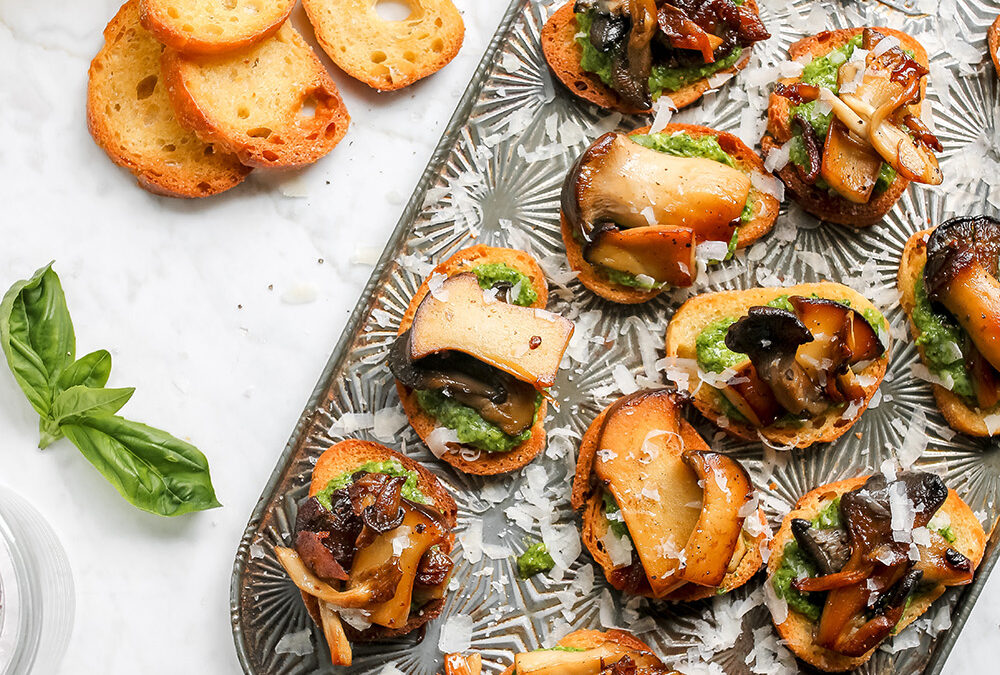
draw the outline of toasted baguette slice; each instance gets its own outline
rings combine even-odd
[[[913,338],[919,337],[920,332],[912,320],[912,315],[915,305],[915,287],[927,261],[926,242],[933,229],[927,229],[912,235],[904,246],[897,277],[897,287],[901,295],[900,303],[909,318],[910,331]],[[949,425],[957,431],[976,437],[991,437],[984,418],[1000,413],[1000,404],[984,411],[976,407],[970,407],[962,397],[937,384],[932,384],[933,392],[938,406]],[[917,349],[922,361],[926,365],[923,345],[918,345]]]
[[[596,478],[593,474],[593,466],[603,425],[612,404],[598,415],[587,429],[581,441],[573,483],[571,503],[575,510],[582,510],[582,541],[595,561],[600,565],[611,584],[621,591],[627,590],[613,581],[609,574],[615,567],[601,540],[607,535],[608,522],[603,513],[603,491],[596,483]],[[672,591],[663,600],[674,602],[688,602],[710,597],[738,588],[748,582],[761,567],[763,560],[761,549],[765,546],[770,533],[763,510],[758,508],[756,516],[759,526],[752,528],[758,533],[752,536],[744,529],[742,555],[738,549],[733,561],[737,564],[729,570],[718,587],[701,586],[693,583],[687,583]],[[691,425],[685,420],[681,420],[681,441],[684,447],[700,451],[711,451],[710,447]],[[642,595],[653,599],[652,590]]]
[[[144,27],[166,46],[189,54],[217,54],[246,48],[274,34],[288,17],[295,4],[294,0],[140,0],[141,20]]]
[[[318,459],[312,475],[309,492],[310,498],[323,490],[330,481],[368,462],[397,461],[406,469],[418,473],[418,485],[422,493],[430,499],[433,507],[443,515],[444,524],[451,530],[457,525],[457,504],[434,474],[417,462],[396,451],[376,443],[353,439],[349,439],[335,444],[325,451]],[[447,598],[441,598],[427,603],[402,627],[395,629],[374,625],[363,631],[358,631],[345,622],[342,626],[350,642],[369,642],[402,636],[415,630],[440,615]],[[303,599],[310,615],[317,624],[322,626],[318,602],[315,597],[302,592]],[[450,553],[455,537],[451,532],[440,549],[446,554]]]
[[[678,310],[668,324],[666,336],[666,358],[691,359],[686,363],[693,363],[697,356],[696,339],[705,326],[719,318],[744,316],[750,307],[762,305],[782,295],[816,296],[837,301],[847,300],[855,310],[876,309],[872,303],[851,288],[833,282],[822,282],[774,288],[755,288],[742,291],[727,291],[701,294],[686,301]],[[729,418],[719,407],[717,390],[701,382],[695,375],[691,376],[693,403],[704,416],[726,431],[738,437],[754,441],[762,440],[781,446],[804,448],[817,443],[831,442],[846,433],[862,415],[886,373],[891,345],[887,343],[885,353],[870,363],[859,375],[871,378],[871,383],[863,386],[865,393],[863,401],[855,413],[847,418],[836,408],[827,411],[802,427],[785,427],[775,424],[760,428]],[[879,334],[888,342],[889,328],[885,322]]]
[[[251,166],[281,168],[309,164],[329,153],[345,135],[350,119],[336,86],[315,53],[289,23],[285,23],[274,36],[246,50],[219,56],[192,56],[170,49],[165,50],[162,58],[163,70],[171,101],[180,120],[206,141],[215,142],[237,154],[243,163]]]
[[[615,91],[606,85],[596,74],[585,71],[580,66],[581,50],[575,39],[578,29],[573,9],[575,2],[571,0],[553,14],[543,27],[540,38],[544,56],[555,76],[575,95],[602,108],[614,110],[626,114],[648,113],[650,109],[636,109],[625,103]],[[697,101],[710,87],[708,77],[693,82],[674,92],[663,91],[664,95],[669,96],[674,108],[679,110]],[[731,67],[718,71],[715,76],[736,72],[746,67],[750,60],[752,47],[746,47],[740,59]],[[746,0],[745,4],[757,13],[758,9],[755,0]]]
[[[990,55],[998,74],[1000,74],[1000,16],[998,16],[991,25],[988,31],[988,46],[990,51]]]
[[[477,245],[458,252],[437,266],[432,274],[442,274],[449,277],[468,271],[479,265],[493,263],[504,263],[526,275],[530,280],[538,298],[530,307],[544,309],[548,298],[548,289],[544,273],[533,257],[525,252],[511,249]],[[519,446],[507,452],[498,453],[480,452],[477,459],[466,459],[459,453],[446,453],[440,458],[463,472],[478,475],[496,475],[516,470],[528,464],[545,448],[546,440],[544,421],[547,411],[547,402],[544,398],[539,407],[535,424],[531,428],[531,437]],[[439,425],[436,419],[424,412],[417,401],[415,392],[396,381],[397,391],[411,425],[421,439],[426,443],[428,437]],[[404,314],[397,334],[402,334],[411,326],[415,311],[429,291],[428,279],[418,289]]]
[[[450,62],[458,53],[464,40],[464,21],[451,0],[416,0],[411,3],[412,11],[409,17],[400,21],[390,21],[382,18],[376,11],[376,4],[370,0],[303,0],[303,6],[315,30],[317,40],[334,63],[352,77],[379,91],[398,90],[438,71]]]
[[[171,108],[160,66],[161,45],[139,24],[139,0],[131,0],[124,4],[104,30],[105,44],[90,64],[87,99],[87,121],[90,132],[97,143],[115,163],[129,170],[142,187],[158,194],[176,197],[203,197],[228,190],[243,181],[250,169],[241,165],[236,156],[203,142],[192,132],[182,127]]]
[[[796,200],[808,212],[826,221],[856,227],[867,227],[879,222],[892,209],[910,182],[899,176],[887,189],[864,204],[853,203],[838,195],[806,183],[793,163],[790,162],[776,172]],[[842,46],[864,31],[864,27],[826,31],[797,41],[789,47],[789,58],[796,61],[804,56],[821,57]],[[792,103],[786,98],[772,93],[769,101],[767,133],[760,143],[765,157],[773,149],[789,141],[793,135],[791,113]],[[896,37],[904,48],[913,52],[917,61],[927,68],[929,59],[923,46],[908,34],[890,28],[876,27],[883,35]],[[784,78],[778,81],[787,85],[799,82],[801,78]],[[922,105],[918,102],[910,107],[916,115]],[[921,84],[921,102],[926,88],[926,78]]]
[[[600,297],[619,304],[636,304],[650,300],[667,289],[645,290],[614,283],[584,259],[583,247],[573,235],[573,228],[561,212],[560,216],[562,236],[571,268],[579,273],[578,278],[582,284]],[[661,131],[666,134],[682,132],[696,138],[709,135],[715,136],[723,150],[735,160],[736,168],[748,174],[770,175],[765,169],[761,158],[735,135],[698,125],[678,124],[669,124]],[[778,215],[781,203],[773,196],[751,186],[751,195],[754,205],[754,217],[750,222],[740,225],[738,233],[737,250],[747,247],[771,230]],[[629,136],[649,133],[650,127],[646,126],[630,132]]]
[[[605,632],[593,630],[584,629],[571,632],[557,642],[557,646],[566,648],[574,651],[595,649],[604,644],[613,643],[635,652],[654,652],[649,646],[630,633],[616,629],[612,629]],[[514,675],[514,665],[510,665],[501,675]],[[675,671],[670,671],[670,675],[680,675]]]
[[[805,616],[789,608],[787,618],[776,626],[781,637],[798,658],[824,671],[837,672],[852,670],[867,662],[878,647],[859,657],[848,657],[816,645],[813,641],[814,624]],[[796,518],[811,520],[834,499],[863,485],[869,476],[865,476],[835,482],[815,489],[802,496],[794,508],[784,519],[771,544],[771,553],[767,564],[768,584],[782,563],[785,546],[793,540],[791,521]],[[956,537],[952,547],[969,558],[977,568],[984,554],[986,535],[981,524],[969,507],[952,489],[941,508],[951,519],[950,526]],[[922,615],[945,590],[943,585],[912,598],[896,630],[897,634]]]

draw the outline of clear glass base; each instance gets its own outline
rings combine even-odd
[[[65,552],[49,525],[29,503],[8,489],[0,486],[0,675],[27,675],[31,673],[57,673],[71,634],[75,609],[75,595],[72,575]]]

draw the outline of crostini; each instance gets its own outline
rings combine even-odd
[[[893,29],[878,27],[827,31],[794,43],[789,50],[790,60],[805,64],[800,77],[780,79],[770,97],[767,132],[761,143],[769,166],[773,166],[793,197],[807,211],[827,221],[861,228],[879,222],[897,201],[911,181],[937,186],[943,179],[935,154],[943,149],[920,116],[929,68],[926,50],[911,36]]]
[[[598,139],[579,157],[564,181],[561,197],[561,231],[570,264],[586,287],[603,298],[626,305],[650,300],[666,288],[692,286],[697,274],[696,247],[706,245],[708,260],[719,261],[730,258],[735,249],[746,247],[768,232],[776,220],[781,202],[767,188],[775,179],[766,173],[758,155],[732,134],[694,125],[672,124],[653,134],[648,126],[628,134],[608,133]]]
[[[460,470],[471,474],[494,475],[523,467],[545,448],[546,391],[552,384],[574,328],[572,322],[544,309],[548,295],[543,271],[529,254],[511,249],[477,246],[459,252],[438,266],[418,290],[405,313],[388,357],[388,365],[397,381],[397,389],[405,411],[414,430],[435,454]]]
[[[654,100],[668,95],[673,108],[680,109],[696,101],[711,87],[710,77],[733,73],[748,65],[752,44],[771,37],[759,17],[755,0],[711,0],[576,0],[569,2],[556,11],[542,28],[541,41],[544,56],[555,75],[575,95],[598,106],[630,114],[649,111]]]
[[[998,16],[991,25],[988,31],[988,47],[990,51],[990,56],[998,75],[1000,75],[1000,16]]]
[[[697,409],[721,428],[738,437],[801,448],[820,442],[831,442],[847,432],[865,410],[886,373],[890,342],[886,319],[865,297],[841,284],[825,282],[778,288],[762,288],[701,294],[685,302],[667,325],[666,354],[676,372],[667,375],[685,381]]]
[[[902,306],[909,317],[911,330],[921,359],[935,382],[933,388],[937,403],[949,425],[956,430],[974,436],[985,437],[1000,434],[1000,282],[998,278],[998,259],[1000,255],[1000,221],[986,216],[953,218],[934,229],[924,230],[911,236],[904,248],[897,277]]]
[[[967,504],[935,474],[891,471],[827,484],[804,495],[786,517],[774,539],[768,565],[768,581],[776,601],[771,604],[772,616],[784,643],[802,660],[829,673],[851,670],[865,663],[886,637],[899,632],[925,612],[947,587],[969,583],[983,555],[987,535]]]
[[[762,565],[761,545],[768,535],[764,514],[757,506],[749,475],[737,460],[713,451],[683,417],[677,391],[661,389],[638,391],[611,404],[592,423],[582,438],[573,486],[572,506],[583,511],[582,540],[596,562],[602,567],[610,584],[619,590],[659,600],[688,601],[714,596],[744,585]]]
[[[439,615],[444,605],[448,581],[453,565],[449,555],[453,545],[457,510],[455,502],[431,472],[409,458],[379,444],[358,440],[343,440],[320,455],[313,472],[308,497],[298,508],[292,547],[274,547],[278,560],[301,592],[310,615],[323,630],[334,665],[351,665],[351,643],[384,640],[410,633]]]
[[[649,646],[628,632],[613,629],[606,632],[591,630],[577,630],[560,639],[555,648],[536,650],[515,655],[514,664],[507,668],[501,675],[568,675],[574,673],[600,675],[680,675],[675,671],[666,667]]]

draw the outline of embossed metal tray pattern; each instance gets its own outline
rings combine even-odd
[[[237,553],[231,589],[232,626],[239,659],[248,675],[333,673],[320,630],[312,627],[312,653],[297,654],[275,649],[282,637],[312,626],[297,591],[274,559],[273,545],[287,543],[297,504],[306,492],[312,465],[326,447],[346,436],[374,439],[370,428],[351,433],[337,422],[346,413],[372,413],[399,403],[383,357],[421,275],[399,261],[407,253],[434,264],[475,243],[531,247],[536,256],[557,262],[564,251],[559,232],[558,195],[566,170],[588,141],[613,128],[628,130],[650,123],[648,118],[620,118],[578,101],[552,79],[540,51],[538,35],[546,18],[561,2],[513,1],[407,207],[251,517]],[[695,292],[755,286],[777,276],[785,283],[827,280],[869,284],[893,326],[894,348],[879,404],[865,413],[852,431],[833,444],[787,454],[723,436],[692,413],[692,419],[713,445],[739,458],[751,473],[773,525],[801,494],[820,484],[875,470],[901,447],[907,430],[922,423],[927,446],[915,465],[941,474],[991,526],[997,520],[1000,485],[1000,445],[950,433],[935,405],[929,384],[910,374],[917,357],[892,290],[903,245],[910,234],[956,214],[997,213],[996,198],[969,156],[998,151],[998,80],[988,57],[985,36],[998,8],[980,0],[902,0],[894,2],[775,1],[759,3],[772,38],[758,47],[764,65],[784,60],[789,43],[818,30],[863,25],[889,25],[926,39],[933,66],[928,94],[943,152],[944,187],[933,189],[912,185],[882,223],[861,231],[817,221],[785,203],[775,232],[698,283]],[[627,610],[585,552],[563,581],[543,575],[518,580],[511,556],[523,550],[526,534],[506,517],[503,510],[522,499],[523,472],[491,480],[464,476],[433,457],[406,424],[387,443],[426,463],[452,491],[460,507],[459,540],[471,523],[483,523],[483,541],[492,552],[509,549],[512,555],[484,555],[474,565],[456,548],[457,590],[450,592],[444,614],[421,634],[377,645],[357,645],[352,673],[379,673],[388,662],[407,675],[429,675],[442,669],[437,636],[448,615],[467,614],[473,622],[472,649],[482,652],[486,672],[500,672],[517,652],[551,643],[555,629],[634,625],[636,614]],[[573,280],[565,291],[551,294],[550,309],[574,317],[595,318],[588,358],[563,371],[555,388],[562,403],[546,426],[581,433],[601,408],[616,396],[612,367],[623,363],[633,374],[645,375],[636,322],[651,330],[662,358],[662,332],[684,293],[666,294],[642,306],[620,307],[603,302]],[[772,630],[766,608],[744,599],[760,596],[762,573],[744,589],[709,601],[675,606],[643,603],[638,615],[653,617],[641,637],[684,670],[688,656],[713,650],[712,661],[731,675],[762,671],[762,661],[746,663],[756,641],[753,630]],[[953,626],[935,636],[919,631],[919,645],[895,652],[880,649],[860,673],[937,674],[999,554],[995,533],[974,584],[943,596]],[[741,89],[748,70],[674,118],[735,132],[746,104]],[[534,463],[545,468],[557,525],[578,523],[568,504],[569,469],[564,441]],[[943,27],[958,38],[966,52],[932,43]],[[593,588],[572,581],[596,570]],[[969,66],[968,49],[980,50],[983,61]],[[752,608],[733,623],[740,606]],[[557,135],[578,126],[585,133]],[[608,596],[616,611],[609,617]]]

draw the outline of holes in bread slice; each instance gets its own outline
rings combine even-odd
[[[372,52],[370,57],[372,62],[376,64],[383,63],[387,58],[387,54],[383,51],[377,50]]]
[[[149,98],[154,92],[158,79],[157,74],[152,74],[139,81],[136,86],[136,96],[137,100],[143,100]],[[116,110],[121,108],[116,106]]]
[[[272,133],[272,129],[265,127],[255,127],[247,131],[247,135],[252,138],[268,138]]]
[[[413,6],[404,0],[378,0],[375,5],[375,11],[378,16],[385,21],[404,21],[410,18],[414,12]]]
[[[431,49],[436,53],[441,53],[444,49],[444,41],[440,38],[435,38],[431,43]]]

